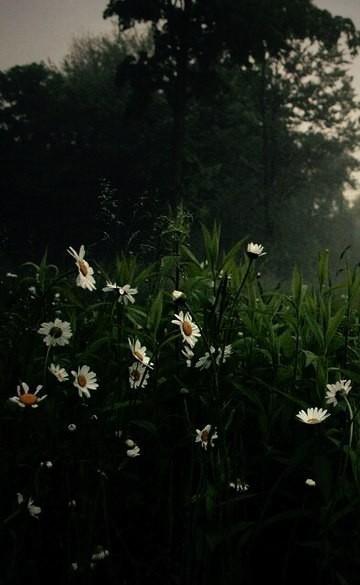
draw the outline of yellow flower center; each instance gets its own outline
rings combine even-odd
[[[80,387],[85,387],[87,383],[87,380],[85,376],[81,374],[79,375],[77,380]]]
[[[191,336],[192,332],[192,324],[188,321],[183,321],[182,326],[183,331],[186,336]]]
[[[79,269],[81,273],[84,277],[86,277],[88,273],[87,263],[85,261],[81,260],[79,260]]]
[[[203,430],[201,434],[201,440],[204,442],[208,442],[209,436],[209,432],[207,430]]]
[[[318,424],[320,422],[319,419],[315,418],[311,418],[307,420],[307,423],[310,424]]]
[[[144,358],[143,354],[135,350],[134,350],[133,354],[139,361],[143,362]]]
[[[50,332],[49,332],[51,337],[58,338],[60,338],[62,335],[62,329],[59,327],[55,326],[51,328]]]
[[[24,392],[19,398],[20,402],[21,402],[26,405],[28,405],[30,406],[34,404],[38,401],[38,397],[36,395],[29,393],[25,394]]]

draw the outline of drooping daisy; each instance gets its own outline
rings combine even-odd
[[[212,433],[211,437],[210,434],[212,426],[213,425],[207,424],[202,430],[196,429],[196,433],[195,442],[196,443],[200,442],[202,447],[206,450],[208,450],[207,449],[209,442],[211,447],[214,447],[214,442],[218,437],[216,430]]]
[[[192,349],[197,342],[199,337],[201,336],[199,327],[193,322],[192,317],[188,311],[184,316],[183,310],[178,313],[180,314],[175,314],[176,319],[173,319],[171,322],[176,325],[179,326],[184,343],[185,341]]]
[[[42,397],[39,397],[38,394],[42,388],[42,386],[38,385],[33,393],[29,392],[29,386],[24,382],[17,386],[17,396],[14,396],[8,399],[15,403],[19,406],[24,408],[26,406],[30,406],[33,408],[37,408],[39,403],[47,397],[47,395],[43,395]]]
[[[188,346],[185,346],[182,350],[181,352],[182,354],[186,359],[186,363],[187,367],[191,367],[192,363],[192,360],[195,354],[194,353]]]
[[[144,366],[151,368],[154,366],[150,362],[150,357],[146,355],[146,346],[141,346],[141,342],[137,339],[135,341],[129,338],[128,337],[128,341],[130,349],[134,358]]]
[[[126,306],[130,302],[131,304],[135,303],[134,295],[138,294],[138,288],[132,288],[130,284],[126,284],[122,286],[120,286],[115,283],[107,282],[105,287],[102,290],[105,292],[118,291],[119,295],[118,302],[123,302]]]
[[[263,251],[264,247],[260,244],[259,244],[251,242],[247,245],[247,249],[246,251],[249,258],[254,259],[267,254]]]
[[[44,343],[48,346],[64,346],[69,344],[69,340],[72,336],[71,326],[69,322],[61,320],[57,318],[52,322],[43,322],[40,327],[38,331],[39,334],[44,335]]]
[[[89,366],[85,365],[79,367],[77,372],[75,371],[70,371],[74,377],[73,385],[77,388],[80,398],[83,395],[88,398],[90,398],[90,394],[89,390],[95,390],[99,387],[96,376],[95,372],[91,371]]]
[[[85,256],[85,249],[82,244],[78,253],[71,247],[68,248],[68,252],[75,260],[76,265],[78,269],[78,275],[76,281],[77,286],[91,291],[96,289],[94,276],[93,278],[94,271],[93,269],[84,258]]]
[[[56,377],[59,382],[63,382],[69,379],[69,376],[66,370],[59,365],[56,365],[52,363],[49,368],[49,371]]]
[[[125,442],[128,448],[126,451],[127,456],[131,458],[136,458],[134,457],[140,456],[140,449],[133,440],[129,439]]]
[[[137,361],[129,367],[129,383],[131,388],[135,388],[144,387],[148,384],[149,373],[147,368]]]
[[[331,415],[326,411],[328,410],[316,407],[315,407],[313,408],[308,408],[306,412],[304,410],[300,410],[296,417],[302,422],[306,424],[312,424],[310,425],[318,424],[322,422]]]
[[[335,406],[338,404],[337,395],[348,395],[351,389],[351,380],[341,380],[333,384],[327,384],[326,403]]]

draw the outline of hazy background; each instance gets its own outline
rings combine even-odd
[[[175,173],[182,173],[182,190],[196,219],[210,222],[215,217],[224,224],[228,244],[246,234],[286,253],[288,259],[279,268],[287,273],[293,261],[307,263],[306,257],[325,246],[339,254],[343,246],[352,245],[355,257],[360,256],[358,186],[359,171],[358,102],[360,94],[360,56],[345,64],[328,54],[320,55],[318,67],[305,60],[300,63],[302,81],[291,79],[295,69],[284,74],[287,64],[269,60],[263,73],[260,67],[250,75],[237,66],[222,71],[222,86],[228,90],[216,93],[208,78],[204,80],[208,95],[193,94],[183,118],[187,125],[186,131],[177,125],[175,108],[165,87],[153,95],[153,71],[146,65],[137,77],[123,68],[120,84],[118,66],[136,50],[122,38],[117,45],[114,37],[118,28],[114,17],[103,20],[107,0],[0,0],[0,47],[1,93],[0,146],[2,150],[1,183],[3,218],[0,222],[1,253],[5,262],[28,254],[34,259],[46,245],[57,260],[66,245],[90,241],[96,245],[105,238],[131,251],[156,249],[156,235],[150,231],[168,204],[175,202],[169,194],[174,173],[170,163],[175,151],[173,134],[183,132],[183,160]],[[360,29],[360,0],[317,0],[314,4],[337,15],[351,18]],[[269,81],[268,93],[261,94],[261,74]],[[130,86],[134,80],[139,86],[133,94]],[[299,97],[293,81],[299,84]],[[320,77],[313,83],[310,75],[316,76]],[[108,41],[98,35],[110,35]]]

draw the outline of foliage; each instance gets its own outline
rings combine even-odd
[[[166,255],[145,268],[134,256],[116,258],[112,265],[102,266],[94,261],[97,290],[92,292],[75,286],[70,256],[66,275],[44,257],[39,265],[26,262],[16,275],[3,275],[0,301],[2,310],[0,375],[2,380],[1,471],[3,490],[1,502],[3,560],[1,570],[4,583],[20,582],[23,577],[49,582],[56,566],[59,581],[98,578],[107,583],[210,583],[228,582],[249,585],[261,579],[263,568],[280,583],[301,582],[310,574],[319,585],[354,583],[358,575],[359,461],[359,326],[360,272],[342,257],[343,269],[334,280],[327,252],[320,253],[316,279],[313,285],[305,283],[300,271],[295,267],[289,291],[268,290],[258,272],[260,266],[266,274],[273,260],[271,248],[263,258],[248,255],[243,241],[223,253],[220,227],[203,228],[203,244],[200,257],[188,246],[188,216],[182,208],[163,223],[162,236],[167,243]],[[46,347],[38,330],[42,322],[51,322],[56,317],[71,324],[73,335],[68,345]],[[140,339],[153,363],[137,387],[130,387],[129,368],[134,361],[127,338]],[[42,383],[47,396],[36,409],[19,407],[8,400],[24,380],[32,389]],[[71,371],[86,363],[96,373],[100,387],[87,398],[79,396]],[[189,368],[182,351],[187,345],[173,317],[181,312],[200,329]],[[331,416],[319,425],[307,425],[296,420],[297,411],[315,406],[326,406]],[[353,387],[348,397],[339,394],[336,407],[325,404],[326,384],[351,378]],[[107,281],[138,288],[134,303],[125,301],[118,290],[102,292]],[[69,381],[59,382],[48,369],[50,363],[59,364],[70,373]],[[41,509],[38,519],[32,518],[26,505],[30,496]],[[125,440],[133,440],[140,449],[140,456],[130,457]],[[210,436],[202,435],[206,448],[195,440],[208,423],[212,425]],[[23,493],[25,504],[17,504],[17,492]],[[314,488],[305,484],[307,477],[317,482]],[[171,295],[175,286],[184,294]],[[76,424],[76,431],[68,431],[68,424]],[[51,460],[52,468],[40,464]]]

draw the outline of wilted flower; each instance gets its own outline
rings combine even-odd
[[[132,364],[129,368],[129,383],[131,388],[136,388],[143,387],[147,386],[148,382],[149,374],[147,368],[137,361]]]
[[[76,280],[76,285],[84,289],[87,289],[91,291],[96,289],[95,280],[93,276],[94,272],[93,268],[89,266],[88,262],[84,259],[85,255],[85,249],[83,245],[81,245],[79,253],[78,253],[71,247],[67,250],[70,255],[74,258],[78,269],[78,276]]]
[[[192,317],[188,311],[184,316],[183,310],[178,313],[180,314],[175,314],[176,319],[173,319],[171,322],[180,327],[181,334],[183,338],[183,341],[189,344],[192,349],[197,342],[199,337],[201,336],[199,328],[192,320]]]
[[[118,291],[119,297],[117,302],[123,302],[126,306],[128,302],[135,303],[135,299],[133,295],[135,295],[139,292],[137,288],[133,288],[128,284],[120,286],[115,283],[107,282],[105,287],[102,290],[105,292]]]
[[[187,346],[185,346],[182,350],[181,352],[182,354],[186,359],[186,363],[187,367],[191,367],[192,363],[192,360],[194,356],[194,352]]]
[[[326,403],[331,405],[336,406],[338,402],[337,399],[337,394],[345,396],[348,395],[351,389],[351,380],[341,380],[333,384],[327,384]]]
[[[20,407],[30,406],[33,408],[38,408],[38,403],[45,399],[48,395],[44,395],[39,399],[38,394],[42,388],[42,386],[38,385],[34,393],[29,392],[29,386],[24,382],[17,386],[17,396],[12,396],[9,400],[16,403]]]
[[[83,395],[88,398],[90,398],[90,394],[89,390],[96,390],[99,386],[97,382],[96,374],[90,370],[89,366],[85,365],[78,368],[78,372],[72,371],[71,372],[74,377],[73,385],[77,388],[80,398]]]
[[[154,366],[150,362],[150,357],[146,355],[146,347],[141,345],[140,341],[137,338],[136,341],[135,341],[129,338],[128,341],[130,349],[134,358],[144,366],[151,368]]]
[[[202,447],[206,450],[208,450],[207,449],[209,442],[211,447],[214,447],[214,441],[219,437],[215,429],[214,433],[210,436],[212,425],[208,424],[202,430],[196,429],[196,433],[195,442],[196,443],[200,442]]]
[[[308,408],[306,412],[304,410],[300,410],[296,417],[302,422],[306,424],[318,424],[322,422],[330,416],[330,415],[326,409],[316,407],[314,408]]]
[[[266,254],[267,253],[263,251],[264,247],[260,244],[258,244],[251,242],[247,245],[247,254],[249,258],[253,259],[257,258]]]
[[[69,379],[68,372],[67,374],[66,370],[59,365],[56,365],[52,363],[49,368],[49,371],[56,377],[59,382],[63,382]]]
[[[44,343],[48,346],[64,346],[68,344],[69,340],[72,336],[71,326],[69,322],[61,320],[57,318],[52,322],[46,322],[42,323],[37,333],[44,335]]]

